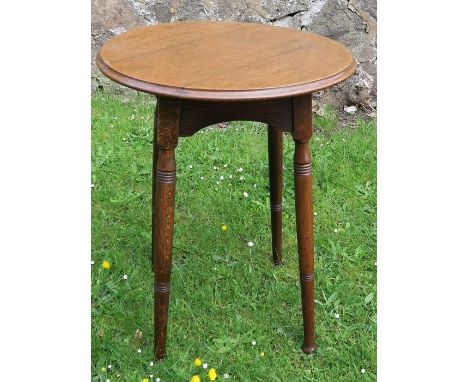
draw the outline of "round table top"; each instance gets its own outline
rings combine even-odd
[[[285,97],[308,93],[329,87],[346,79],[354,73],[356,64],[350,51],[337,42],[314,33],[260,24],[229,22],[190,21],[160,24],[134,29],[113,37],[100,48],[97,57],[97,65],[106,76],[123,85],[142,91],[159,95],[190,99],[211,100],[250,100]]]

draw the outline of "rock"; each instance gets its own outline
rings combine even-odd
[[[369,105],[374,108],[376,104],[376,65],[377,61],[376,38],[377,31],[376,0],[151,0],[147,1],[137,0],[92,0],[91,6],[92,16],[91,34],[92,38],[92,90],[105,88],[114,91],[135,92],[112,82],[103,76],[95,67],[95,56],[100,46],[108,39],[114,35],[135,27],[158,23],[191,20],[233,20],[247,22],[264,23],[318,33],[339,41],[351,50],[359,64],[357,72],[351,79],[340,85],[329,90],[315,93],[313,98],[321,110],[324,103],[341,108],[346,105]]]
[[[354,114],[357,110],[357,107],[353,105],[351,106],[346,106],[344,107],[344,111],[350,114]]]

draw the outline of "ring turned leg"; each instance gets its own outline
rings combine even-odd
[[[269,167],[270,193],[271,221],[272,243],[272,255],[274,264],[278,265],[282,264],[282,188],[283,140],[283,131],[270,125],[268,127],[268,145]]]
[[[174,99],[160,98],[158,109],[157,147],[158,151],[155,177],[155,197],[153,219],[153,242],[154,282],[154,322],[155,326],[154,345],[155,358],[160,359],[164,357],[166,352],[166,338],[168,315],[171,265],[173,238],[175,191],[176,166],[175,155],[175,148],[177,144],[180,102]]]
[[[153,150],[153,159],[152,182],[152,221],[153,223],[155,218],[156,188],[156,172],[158,156],[159,151],[157,143],[157,136],[158,114],[158,100],[157,100],[154,117],[154,127]],[[152,234],[152,242],[151,253],[152,269],[154,272],[154,250],[155,236],[156,235]]]
[[[318,347],[315,342],[314,323],[314,257],[313,234],[313,215],[312,192],[312,166],[309,145],[309,141],[312,135],[312,112],[311,95],[306,95],[293,98],[293,137],[295,142],[294,165],[295,202],[300,274],[303,317],[304,329],[304,341],[302,349],[305,353],[310,353]]]

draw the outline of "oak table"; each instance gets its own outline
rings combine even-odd
[[[157,359],[165,357],[173,234],[176,169],[175,150],[179,137],[188,137],[207,126],[226,121],[247,120],[262,122],[268,125],[268,142],[273,263],[277,265],[282,264],[282,160],[283,132],[290,132],[295,142],[294,166],[295,202],[304,331],[303,351],[310,354],[316,347],[314,328],[314,264],[311,153],[308,145],[312,135],[312,92],[332,86],[354,74],[356,64],[351,52],[335,41],[310,32],[249,23],[193,21],[161,24],[131,30],[111,38],[100,49],[97,55],[97,65],[106,76],[122,85],[157,96],[154,130],[152,211],[152,249],[155,281],[154,288],[154,352]]]

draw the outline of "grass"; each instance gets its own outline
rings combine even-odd
[[[220,381],[227,372],[231,381],[376,381],[376,123],[357,119],[353,128],[341,129],[334,113],[315,120],[319,132],[311,142],[314,177],[316,275],[316,329],[319,348],[312,356],[300,352],[302,341],[302,322],[295,227],[294,196],[292,161],[294,146],[290,135],[285,136],[284,159],[283,241],[284,267],[274,267],[271,260],[266,129],[261,123],[233,122],[228,129],[206,128],[189,139],[181,138],[176,153],[178,169],[170,313],[168,329],[168,357],[152,366],[152,287],[150,223],[153,98],[141,96],[126,102],[119,96],[99,94],[92,97],[92,258],[92,381],[139,381],[152,375],[166,382],[190,381],[192,374],[198,373],[207,382],[207,371],[193,364],[194,357],[199,357],[217,370]],[[104,259],[111,263],[109,270],[102,267]],[[221,231],[221,224],[227,224],[229,230]],[[255,244],[251,249],[247,244],[248,240]]]

